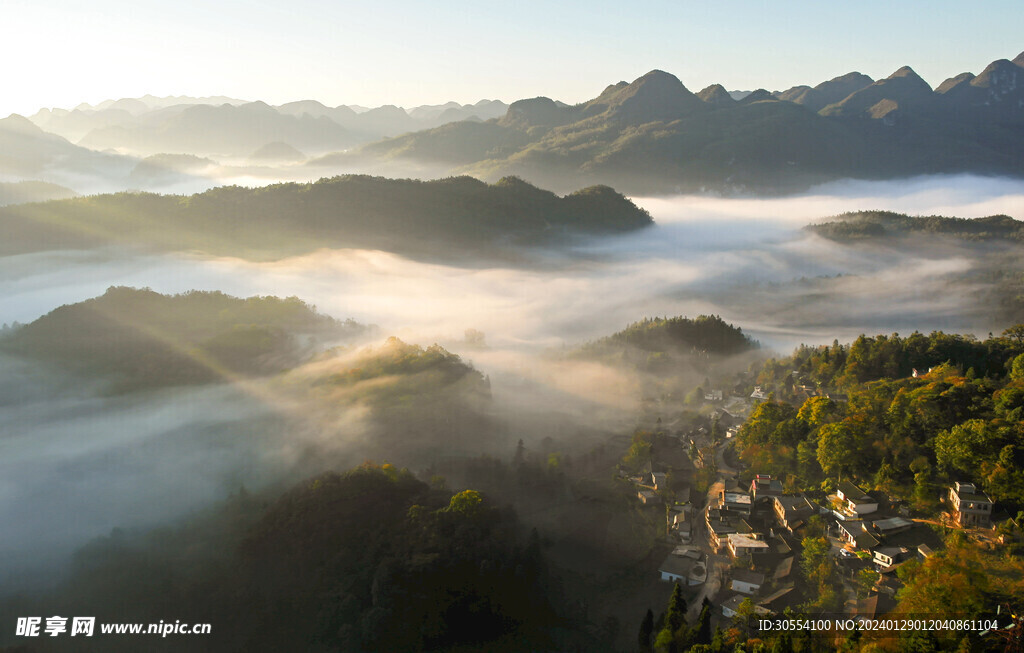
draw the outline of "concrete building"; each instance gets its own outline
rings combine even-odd
[[[978,490],[974,484],[969,483],[955,482],[954,486],[949,491],[949,497],[955,521],[962,527],[968,528],[973,527],[990,528],[992,524],[993,501],[984,493]]]
[[[783,487],[781,481],[774,479],[769,475],[765,474],[758,474],[751,482],[749,491],[752,501],[778,496],[782,496],[783,492]]]
[[[757,552],[765,552],[770,548],[769,544],[762,539],[760,535],[755,533],[734,533],[727,536],[727,547],[729,552],[732,557],[747,557]]]

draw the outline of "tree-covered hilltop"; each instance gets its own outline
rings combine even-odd
[[[77,552],[71,577],[45,598],[48,608],[96,615],[99,621],[155,622],[169,618],[215,624],[202,649],[212,651],[332,650],[343,651],[555,650],[554,637],[566,638],[569,628],[537,536],[520,523],[513,509],[498,507],[488,495],[470,488],[451,490],[438,483],[430,485],[394,465],[367,463],[345,472],[326,472],[302,481],[282,494],[252,495],[243,490],[217,508],[192,517],[183,524],[146,533],[115,531],[108,537],[99,538]],[[83,650],[137,650],[137,642],[83,643]],[[25,597],[0,599],[0,612],[30,608]],[[158,640],[151,650],[180,650],[182,641]],[[593,651],[591,638],[580,631],[568,636]]]
[[[825,218],[818,223],[805,226],[804,231],[832,241],[840,246],[857,249],[859,255],[868,252],[902,256],[909,260],[939,263],[957,262],[963,265],[943,265],[941,294],[973,296],[976,306],[975,311],[987,315],[994,324],[1012,324],[1024,321],[1024,259],[1022,249],[1024,242],[1024,222],[1005,215],[994,215],[982,218],[967,218],[940,216],[913,216],[889,211],[874,210],[851,212]],[[838,290],[827,280],[813,283],[816,292],[828,293]]]
[[[804,229],[829,239],[841,242],[851,242],[871,240],[895,239],[909,236],[938,235],[973,241],[986,241],[1003,240],[1019,243],[1024,241],[1024,223],[1005,215],[996,215],[975,219],[938,216],[914,216],[888,211],[857,211],[839,215],[817,224],[807,225]]]
[[[386,377],[431,374],[437,384],[449,384],[470,375],[475,383],[484,383],[484,377],[456,355],[435,344],[426,348],[406,343],[395,337],[389,337],[382,346],[362,350],[354,360],[342,372],[334,372],[316,380],[314,384],[320,386],[335,386],[350,387],[356,384]],[[331,356],[330,351],[324,356]]]
[[[642,321],[631,324],[621,331],[611,335],[583,345],[573,352],[573,356],[615,363],[625,363],[630,366],[654,370],[678,355],[685,355],[700,359],[738,354],[758,348],[758,343],[743,333],[741,328],[729,324],[716,315],[701,315],[695,318],[677,317],[646,318]]]
[[[955,480],[975,482],[1012,513],[1024,508],[1024,327],[1018,326],[986,340],[942,333],[861,337],[849,345],[801,347],[790,357],[765,362],[756,381],[774,394],[757,406],[739,432],[738,443],[742,458],[762,472],[797,475],[805,486],[843,478],[908,499],[927,512],[941,489]]]
[[[0,246],[0,254],[119,245],[170,251],[191,251],[256,259],[275,259],[325,248],[371,248],[411,255],[455,259],[491,254],[517,246],[556,244],[572,234],[607,234],[641,228],[653,223],[649,214],[609,187],[593,187],[561,197],[511,177],[490,185],[467,176],[428,181],[349,175],[307,183],[285,183],[256,188],[221,187],[188,197],[142,193],[118,193],[4,208],[0,212],[5,237]]]
[[[436,344],[426,348],[391,337],[382,343],[354,351],[339,348],[320,354],[308,365],[286,379],[281,389],[308,403],[309,417],[321,424],[351,422],[353,410],[360,421],[360,455],[372,458],[387,458],[395,463],[413,465],[446,457],[493,451],[502,445],[502,430],[492,416],[490,381],[470,364]]]
[[[296,641],[315,641],[349,650],[443,650],[458,646],[483,647],[511,638],[533,641],[556,620],[549,601],[539,542],[524,541],[514,513],[496,508],[482,493],[469,489],[454,494],[431,489],[408,473],[386,466],[361,468],[342,475],[330,474],[306,482],[277,501],[250,533],[241,549],[260,593],[267,592],[277,599],[269,614],[274,620],[253,641],[279,641],[284,648]]]
[[[116,392],[145,388],[212,382],[242,376],[273,374],[293,367],[313,353],[316,341],[328,343],[361,335],[366,328],[351,321],[342,322],[321,314],[297,298],[255,297],[240,299],[218,292],[192,291],[176,295],[163,295],[148,289],[111,286],[103,296],[61,307],[0,338],[0,349],[6,353],[51,363],[87,376],[110,379]]]

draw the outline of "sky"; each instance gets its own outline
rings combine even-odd
[[[451,101],[474,102],[482,98],[512,100],[543,95],[573,103],[595,97],[607,84],[634,79],[655,67],[676,74],[691,91],[719,82],[731,90],[781,90],[799,84],[814,84],[854,70],[878,79],[907,64],[934,86],[963,71],[980,72],[991,60],[1016,57],[1024,48],[1024,4],[1016,0],[975,3],[941,1],[892,3],[866,0],[857,3],[737,1],[726,3],[640,0],[632,3],[595,0],[463,2],[296,0],[178,0],[173,3],[162,0],[1,0],[0,53],[6,65],[0,115],[146,95],[221,95],[277,103],[312,98],[333,106],[340,104],[413,106]]]

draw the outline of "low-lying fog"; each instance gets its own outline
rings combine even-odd
[[[580,363],[569,368],[538,356],[614,332],[644,317],[717,313],[766,345],[786,352],[798,343],[845,342],[860,334],[943,330],[984,334],[1011,326],[994,322],[974,286],[949,279],[970,269],[975,260],[948,244],[909,250],[841,246],[799,230],[805,223],[859,208],[970,217],[1002,213],[1024,219],[1024,181],[958,176],[875,183],[835,183],[799,197],[766,200],[696,197],[636,198],[657,224],[639,233],[582,243],[572,253],[542,252],[543,266],[470,268],[417,262],[387,252],[352,250],[324,251],[271,263],[189,256],[143,256],[112,252],[54,252],[0,258],[0,323],[28,322],[60,305],[100,295],[111,285],[146,286],[164,294],[203,288],[237,295],[297,296],[330,315],[378,325],[381,333],[425,345],[436,342],[464,356],[491,379],[496,404],[523,412],[549,388],[559,396],[607,404],[627,416],[636,399],[630,378]],[[259,396],[233,388],[169,390],[138,397],[106,398],[5,358],[0,367],[0,523],[7,525],[0,546],[0,578],[16,582],[20,572],[33,573],[114,526],[141,527],[204,507],[243,484],[259,487],[287,465],[265,449],[267,441],[281,442],[279,413]],[[466,341],[467,328],[484,332],[485,345]]]
[[[1024,181],[952,175],[888,182],[835,182],[803,196],[768,200],[701,197],[633,198],[652,213],[657,225],[644,231],[580,245],[574,257],[547,251],[543,267],[466,268],[412,261],[384,251],[328,250],[270,263],[182,256],[131,256],[109,252],[53,252],[0,258],[0,322],[28,322],[62,304],[100,295],[110,285],[148,286],[164,294],[202,288],[238,295],[296,295],[331,315],[380,325],[383,329],[423,343],[458,341],[467,327],[484,331],[489,345],[532,349],[568,345],[615,331],[644,316],[713,313],[738,324],[766,344],[786,350],[801,342],[831,342],[835,335],[944,328],[986,333],[994,328],[967,298],[941,292],[945,273],[963,271],[970,262],[951,250],[906,252],[843,247],[800,231],[805,224],[842,212],[863,209],[888,209],[912,214],[974,217],[1002,213],[1024,219]],[[801,295],[792,281],[838,275],[855,275],[834,287],[835,296]],[[751,305],[800,303],[799,311],[767,314]],[[778,284],[767,293],[764,284]]]

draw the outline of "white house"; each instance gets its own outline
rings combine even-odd
[[[764,574],[749,570],[743,569],[733,571],[731,589],[747,595],[751,595],[756,594],[764,583],[765,578]]]
[[[849,481],[843,481],[838,484],[837,493],[837,497],[846,503],[846,508],[848,512],[859,515],[869,514],[878,510],[878,501],[866,493]]]

